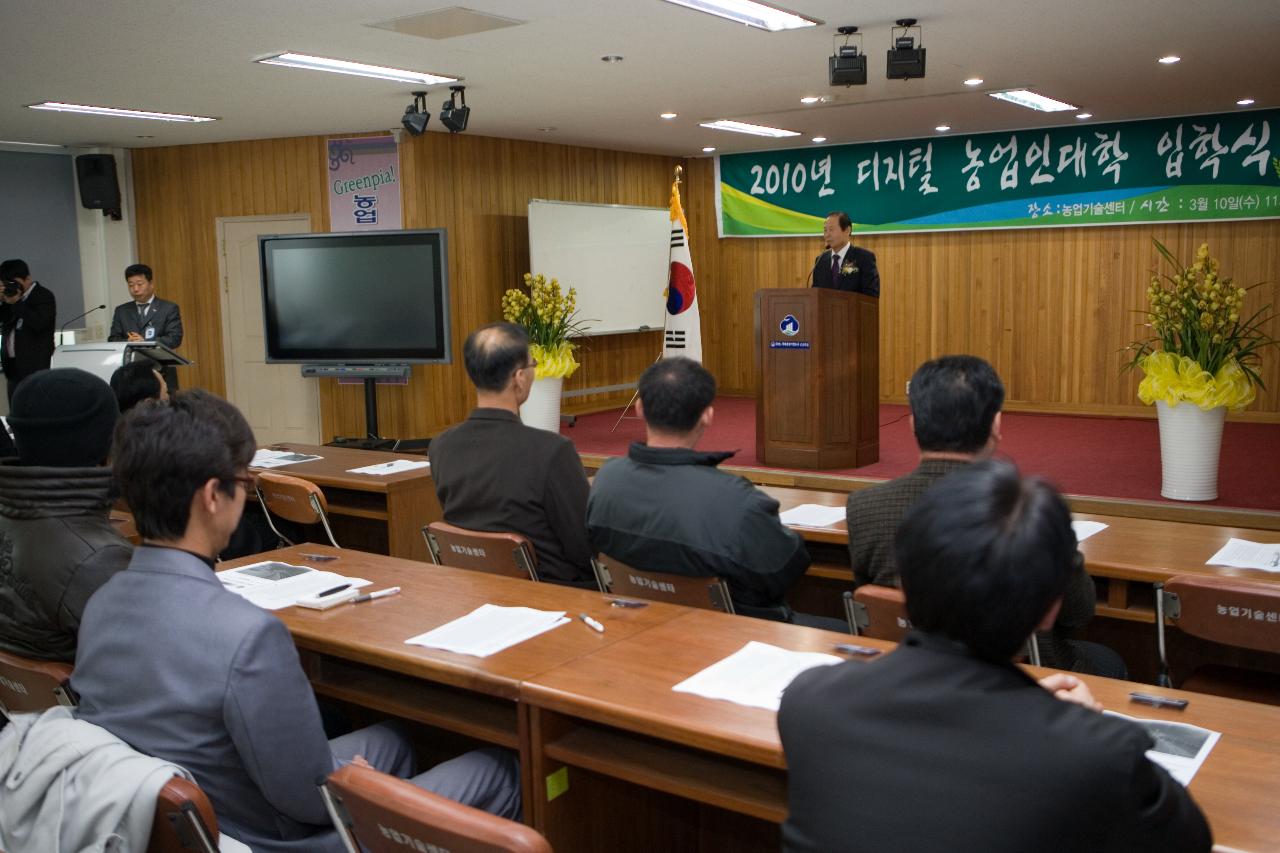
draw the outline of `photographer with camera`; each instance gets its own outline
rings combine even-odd
[[[54,335],[56,320],[56,299],[51,291],[33,280],[26,262],[19,259],[9,259],[0,263],[0,283],[3,287],[0,304],[0,359],[7,382],[8,397],[10,401],[18,384],[29,375],[49,368],[54,348]]]

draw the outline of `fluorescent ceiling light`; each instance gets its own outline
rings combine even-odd
[[[57,144],[40,143],[16,141],[0,140],[0,146],[20,146],[63,149],[67,146]]]
[[[940,125],[935,127],[935,130],[939,132],[946,132],[951,130],[951,126],[943,124],[945,125]]]
[[[1180,61],[1180,57],[1175,55],[1169,55],[1158,59],[1158,63],[1169,65],[1174,64]]]
[[[970,78],[963,81],[964,85],[969,86],[976,86],[980,85],[985,81],[981,78],[975,78]]]
[[[1093,114],[1088,112],[1082,112],[1075,117],[1080,120],[1085,120],[1093,117]]]
[[[725,18],[740,23],[773,32],[815,26],[819,21],[750,0],[665,0],[670,3]]]
[[[1235,102],[1239,106],[1247,106],[1255,104],[1255,100],[1251,98],[1245,98]]]
[[[805,96],[800,99],[800,102],[807,105],[817,103],[821,100],[818,96]]]
[[[189,123],[213,122],[217,118],[108,107],[51,102],[27,105],[30,109],[119,117]]]
[[[822,143],[827,141],[827,137],[821,136],[816,136],[812,138],[812,143]]]
[[[760,136],[778,138],[800,136],[798,132],[730,120],[719,120],[701,123],[700,126],[706,128],[736,132]]]
[[[284,53],[258,60],[258,63],[311,70],[322,71],[425,85],[457,82],[460,78],[442,75],[406,70],[335,59],[292,53]]]
[[[677,114],[673,112],[665,112],[659,115],[661,119],[667,120],[671,120],[677,118]]]
[[[1043,112],[1054,112],[1079,109],[1077,106],[1053,99],[1028,90],[1023,89],[992,93],[988,93],[991,97],[1005,101],[1024,107]]]
[[[710,153],[716,151],[716,148],[711,146],[701,148],[704,153]]]

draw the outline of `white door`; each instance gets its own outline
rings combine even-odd
[[[218,224],[222,281],[222,322],[227,398],[244,413],[260,446],[281,442],[320,444],[320,414],[318,380],[302,378],[299,365],[266,364],[262,299],[257,237],[262,234],[310,233],[309,216],[220,218]]]

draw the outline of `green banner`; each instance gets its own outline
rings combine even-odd
[[[719,236],[812,236],[821,233],[824,217],[833,210],[847,210],[859,233],[1100,225],[1280,217],[1280,139],[1273,140],[1272,127],[1280,134],[1280,109],[1214,115],[855,144],[717,156]]]

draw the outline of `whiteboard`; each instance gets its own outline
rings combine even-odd
[[[668,280],[671,224],[668,209],[620,205],[586,204],[534,199],[529,202],[528,220],[531,272],[559,280],[563,291],[576,287],[579,316],[590,335],[664,329],[666,314],[665,290]]]

